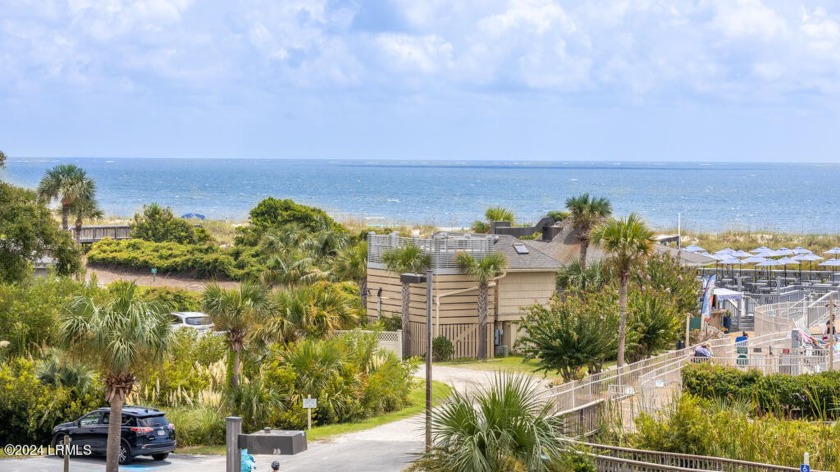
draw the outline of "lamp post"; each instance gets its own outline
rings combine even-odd
[[[425,450],[430,451],[432,447],[431,432],[432,394],[432,310],[431,308],[433,275],[431,270],[427,270],[426,274],[403,273],[400,277],[401,283],[426,283],[426,339],[427,343],[426,362],[426,373],[425,398],[426,402],[425,431]]]

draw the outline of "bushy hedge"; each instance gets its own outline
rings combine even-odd
[[[785,417],[796,415],[813,419],[837,419],[840,415],[840,372],[836,371],[794,376],[779,374],[766,375],[756,370],[741,370],[737,368],[712,365],[706,363],[692,365],[682,370],[683,391],[707,399],[751,400],[760,413],[769,413]]]
[[[141,287],[142,296],[145,300],[158,302],[164,304],[174,311],[181,311],[185,312],[200,311],[201,306],[200,293],[190,291],[183,289],[160,286],[155,287]]]
[[[820,470],[839,470],[840,464],[840,423],[831,424],[823,421],[786,420],[772,416],[757,416],[746,413],[742,407],[702,398],[689,394],[683,394],[675,408],[664,417],[654,417],[643,414],[635,421],[637,432],[629,438],[630,446],[651,450],[720,457],[794,467],[799,464],[805,451],[810,453],[811,466]]]
[[[123,240],[104,239],[94,244],[87,255],[87,260],[90,265],[119,266],[137,269],[146,269],[157,268],[159,274],[175,273],[186,274],[202,277],[225,278],[236,278],[233,258],[214,245],[188,245],[171,242],[156,243],[137,239]]]
[[[0,444],[34,444],[45,445],[49,444],[52,429],[57,424],[73,420],[92,410],[104,405],[101,384],[83,394],[65,386],[48,385],[40,381],[36,374],[36,363],[30,359],[17,358],[0,365],[0,432]]]

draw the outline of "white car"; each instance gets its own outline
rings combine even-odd
[[[211,332],[213,325],[211,319],[207,314],[199,312],[172,312],[170,314],[173,330],[186,328],[190,329],[194,329],[202,333],[207,333]]]

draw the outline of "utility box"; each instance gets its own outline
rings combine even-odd
[[[249,434],[240,434],[238,444],[239,448],[246,448],[250,454],[261,455],[259,454],[274,455],[293,455],[307,450],[306,435],[304,431],[286,430],[274,430],[267,428],[263,430]]]

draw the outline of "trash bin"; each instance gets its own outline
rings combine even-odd
[[[685,344],[682,340],[676,342],[676,349],[679,350],[683,349],[685,348]]]
[[[723,323],[724,332],[728,332],[731,331],[732,322],[731,317],[732,316],[724,316],[722,325]]]

